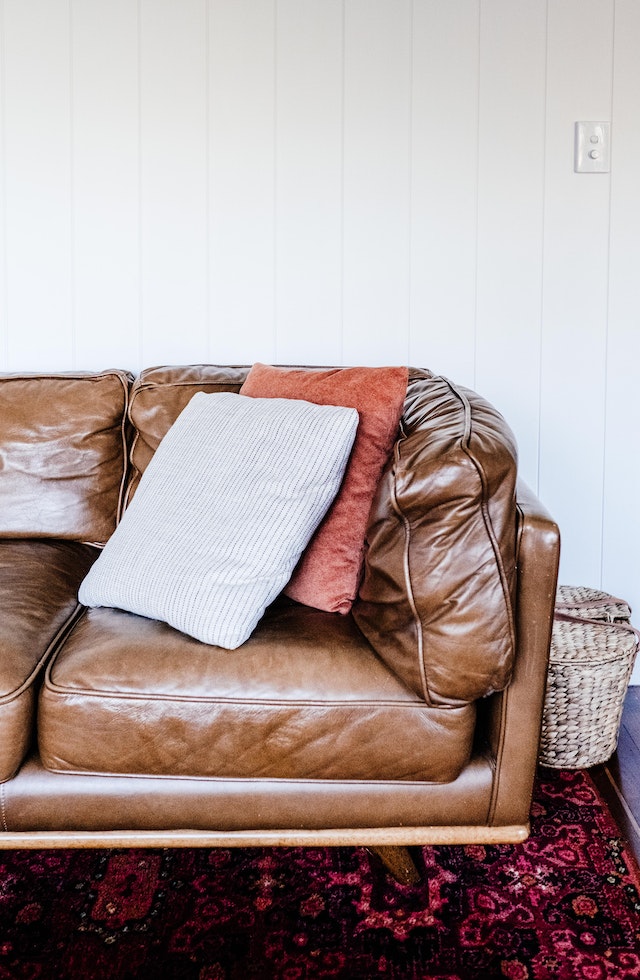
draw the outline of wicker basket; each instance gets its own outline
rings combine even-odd
[[[630,623],[631,610],[625,602],[598,590],[581,587],[559,586],[552,637],[539,759],[541,764],[553,768],[581,768],[595,765],[608,760],[616,748],[623,705],[639,643],[639,634]]]

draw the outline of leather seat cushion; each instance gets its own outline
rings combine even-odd
[[[38,724],[41,757],[45,768],[55,771],[190,777],[449,781],[456,778],[471,756],[476,707],[434,708],[428,706],[380,661],[349,616],[320,612],[282,598],[270,608],[250,639],[233,653],[195,640],[161,623],[114,609],[90,609],[78,623],[49,667],[41,693]]]
[[[76,610],[78,585],[97,555],[96,548],[72,542],[39,540],[0,540],[0,781],[11,777],[22,761],[34,733],[35,686],[45,660],[55,639],[66,626]]]

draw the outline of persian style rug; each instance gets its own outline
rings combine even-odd
[[[543,771],[536,787],[531,838],[523,845],[421,848],[416,854],[424,880],[416,886],[399,886],[363,848],[305,849],[54,851],[0,851],[0,979],[31,980],[38,978],[144,978],[150,980],[297,980],[301,978],[393,978],[397,980],[469,980],[493,978],[516,980],[618,980],[640,976],[640,885],[637,868],[625,850],[610,816],[587,773]]]

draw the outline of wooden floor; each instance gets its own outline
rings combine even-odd
[[[601,793],[605,798],[623,836],[627,841],[640,865],[640,686],[629,687],[624,706],[617,750],[608,762],[590,769],[590,773]]]

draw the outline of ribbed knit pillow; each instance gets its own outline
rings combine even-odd
[[[204,642],[234,650],[248,638],[268,605],[283,589],[308,541],[339,489],[359,423],[357,410],[284,399],[256,399],[232,393],[205,394],[196,393],[165,436],[144,473],[134,499],[78,591],[80,602],[89,606],[112,606],[165,622]]]

